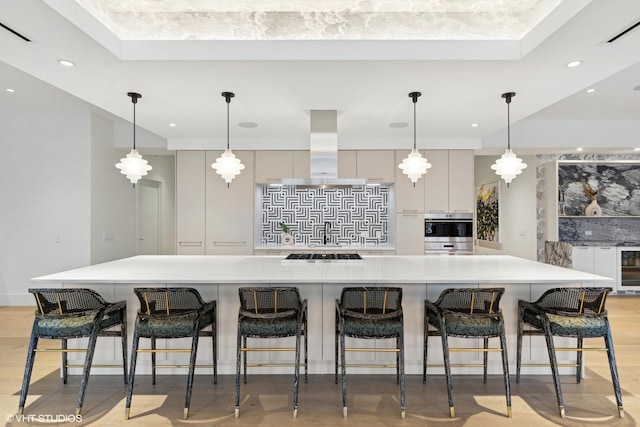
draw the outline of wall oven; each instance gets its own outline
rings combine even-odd
[[[473,213],[426,213],[424,219],[425,224],[424,228],[425,254],[444,255],[469,255],[473,253]]]

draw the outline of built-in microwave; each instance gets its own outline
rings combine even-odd
[[[473,213],[425,213],[424,224],[425,254],[447,254],[451,255],[466,254],[471,254],[473,251]]]

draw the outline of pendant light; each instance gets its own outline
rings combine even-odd
[[[133,147],[129,154],[125,158],[121,158],[120,162],[115,165],[121,172],[124,175],[130,180],[135,188],[135,185],[141,177],[147,175],[148,171],[152,169],[147,160],[143,159],[136,149],[136,120],[135,112],[137,101],[141,96],[139,93],[129,92],[126,94],[131,98],[133,105]]]
[[[506,182],[508,186],[517,175],[521,174],[522,170],[526,168],[527,164],[522,162],[522,159],[518,158],[513,152],[510,147],[510,112],[509,108],[512,98],[516,96],[515,92],[502,93],[501,97],[505,99],[507,104],[507,133],[508,147],[500,159],[497,159],[495,163],[491,167],[495,172],[498,175]]]
[[[222,92],[222,96],[225,98],[227,105],[227,148],[211,167],[224,179],[228,187],[231,182],[245,167],[229,148],[229,108],[230,100],[236,95],[231,92]]]
[[[412,99],[414,107],[414,136],[413,138],[414,142],[412,151],[409,154],[398,167],[408,176],[412,182],[414,187],[419,178],[426,173],[429,168],[431,168],[431,165],[425,157],[424,159],[416,147],[416,107],[417,99],[421,96],[421,92],[412,92],[407,95]]]

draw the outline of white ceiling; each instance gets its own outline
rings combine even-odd
[[[82,100],[100,110],[131,121],[133,108],[126,92],[134,91],[143,94],[137,105],[137,124],[167,140],[167,148],[223,148],[226,144],[226,106],[221,91],[237,93],[230,105],[232,149],[308,149],[309,109],[337,109],[340,148],[410,148],[413,141],[411,91],[422,91],[417,107],[418,147],[494,149],[507,143],[501,138],[490,138],[506,126],[506,105],[500,95],[510,90],[517,93],[511,104],[511,121],[606,121],[640,123],[640,67],[640,27],[610,44],[606,41],[640,20],[640,0],[455,0],[297,1],[295,9],[282,0],[257,8],[249,1],[20,0],[0,0],[0,22],[31,39],[28,43],[0,28],[0,107],[71,106]],[[75,68],[64,68],[56,62],[62,58],[76,62]],[[567,69],[566,62],[582,59],[582,66]],[[392,128],[388,124],[408,121],[408,128]],[[236,126],[245,121],[258,124],[253,129]],[[616,141],[602,141],[604,149],[617,147]],[[526,142],[547,149],[544,141]],[[513,149],[518,152],[518,141],[512,136]],[[584,92],[593,86],[595,93]],[[570,141],[567,148],[580,142]]]

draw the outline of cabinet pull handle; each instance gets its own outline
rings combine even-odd
[[[214,246],[223,246],[227,247],[238,246],[246,246],[246,241],[213,241]]]
[[[179,241],[179,246],[202,246],[202,241]]]
[[[416,214],[419,212],[416,210],[403,210],[402,213],[405,214]]]
[[[452,212],[457,213],[468,213],[471,211],[467,210],[455,210]]]
[[[613,248],[611,247],[601,247],[598,249],[603,250],[610,250]]]
[[[374,181],[379,182],[383,181],[383,178],[381,177],[370,177],[366,178],[367,180],[368,181]]]
[[[444,211],[442,210],[430,210],[427,212],[432,213],[444,213]]]

